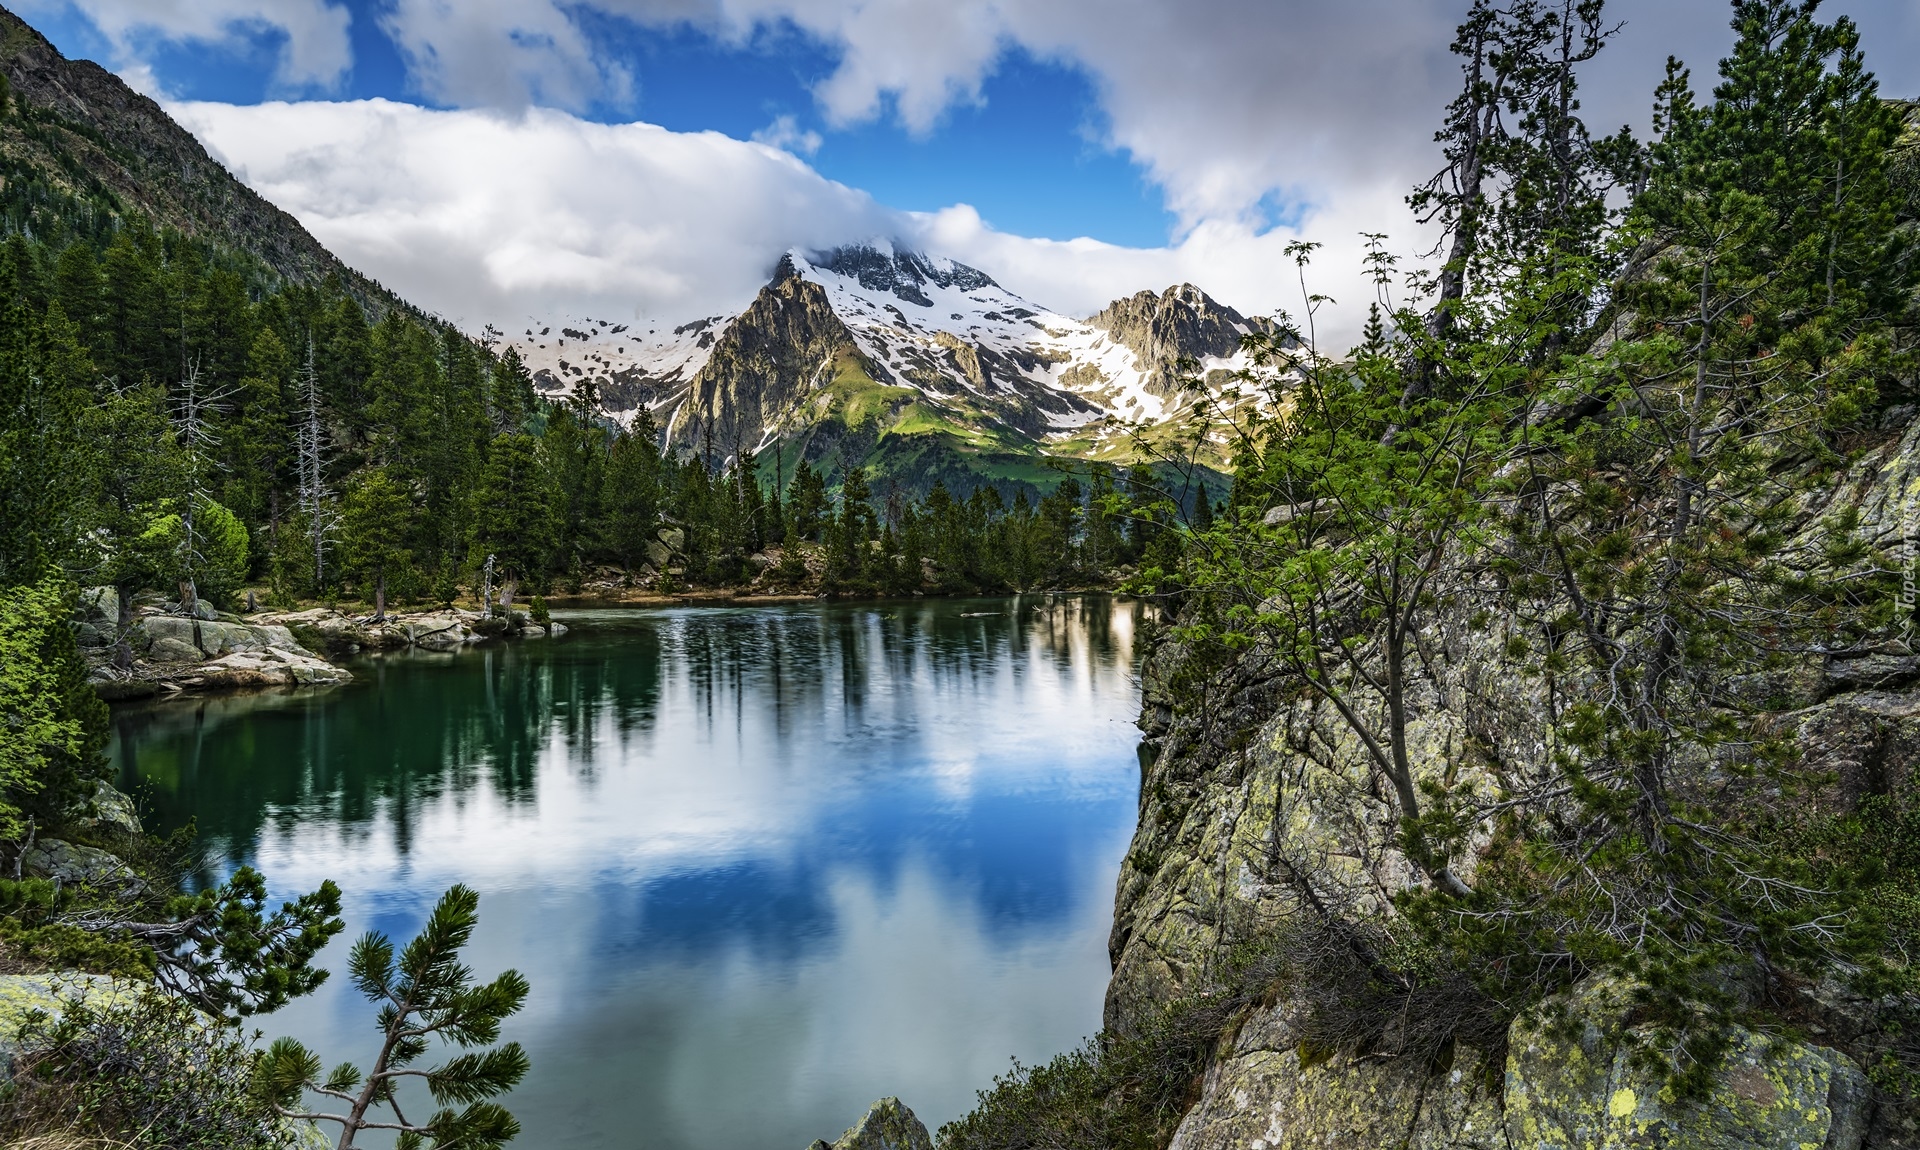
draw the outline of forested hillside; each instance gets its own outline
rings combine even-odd
[[[17,99],[15,113],[0,130],[0,213],[10,231],[25,230],[58,246],[68,236],[84,236],[101,248],[120,218],[145,218],[212,245],[247,255],[271,276],[313,285],[333,278],[377,315],[402,303],[390,293],[342,264],[290,216],[232,178],[192,135],[171,120],[156,103],[92,61],[68,61],[34,29],[5,8],[0,8],[0,77]]]

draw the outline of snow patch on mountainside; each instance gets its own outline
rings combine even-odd
[[[719,315],[671,325],[656,320],[636,319],[624,322],[588,317],[569,317],[558,320],[528,321],[520,331],[506,334],[505,341],[518,351],[542,394],[554,399],[570,398],[591,381],[603,410],[626,424],[642,405],[654,409],[685,387],[707,362],[715,341],[734,317]]]

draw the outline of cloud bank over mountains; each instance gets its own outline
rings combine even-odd
[[[1121,293],[1190,279],[1244,312],[1267,312],[1298,299],[1293,268],[1279,250],[1297,236],[1325,242],[1313,286],[1349,304],[1372,298],[1357,273],[1361,231],[1387,231],[1405,253],[1421,247],[1401,198],[1435,161],[1430,133],[1458,78],[1446,47],[1457,12],[1422,0],[1046,0],[390,0],[355,15],[335,0],[31,0],[25,11],[71,4],[99,27],[134,74],[151,44],[243,38],[266,29],[282,39],[276,81],[324,96],[351,67],[350,20],[373,19],[401,53],[411,87],[441,110],[383,101],[173,105],[245,180],[294,213],[339,254],[402,292],[473,326],[558,310],[687,318],[740,306],[782,251],[889,234],[978,265],[1023,294],[1065,311],[1088,312]],[[930,215],[901,213],[819,175],[802,158],[819,148],[820,133],[779,117],[753,141],[588,120],[581,113],[629,104],[647,78],[593,34],[607,20],[662,30],[693,28],[723,43],[751,47],[759,36],[797,34],[832,47],[834,66],[811,90],[827,129],[888,119],[936,141],[943,114],[981,99],[1009,49],[1082,71],[1096,90],[1103,118],[1096,143],[1130,157],[1162,193],[1177,225],[1164,248],[1122,248],[1092,240],[1046,241],[995,232],[963,203]],[[1618,0],[1610,7],[1628,28],[1595,65],[1584,96],[1596,128],[1643,120],[1652,88],[1669,51],[1692,61],[1702,89],[1728,39],[1725,5]],[[1904,0],[1857,0],[1828,7],[1857,16],[1890,92],[1920,94],[1920,15]]]
[[[678,133],[645,124],[604,125],[556,111],[432,110],[390,100],[237,105],[183,102],[168,109],[243,180],[297,216],[337,254],[403,294],[475,329],[487,321],[506,328],[528,317],[569,313],[624,320],[641,315],[678,321],[738,309],[764,281],[787,248],[821,249],[870,237],[891,237],[980,266],[1022,294],[1074,314],[1089,314],[1119,295],[1190,279],[1232,303],[1245,298],[1270,309],[1284,302],[1273,289],[1289,230],[1261,232],[1233,220],[1202,222],[1174,247],[1135,250],[1089,240],[1058,242],[996,233],[965,205],[926,215],[894,211],[862,192],[827,180],[788,151],[715,133]],[[1350,234],[1399,204],[1389,197],[1343,204],[1344,225],[1316,218]]]

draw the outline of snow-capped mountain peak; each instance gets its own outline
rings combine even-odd
[[[589,319],[528,324],[512,339],[547,394],[569,394],[592,380],[603,408],[624,421],[642,406],[650,408],[671,445],[723,459],[801,435],[811,444],[819,420],[852,421],[868,437],[943,429],[983,450],[1028,444],[1027,451],[1116,456],[1130,426],[1162,424],[1188,407],[1181,393],[1195,383],[1176,365],[1198,363],[1202,388],[1214,389],[1246,364],[1239,341],[1261,327],[1186,284],[1117,301],[1090,319],[1073,318],[1022,297],[979,269],[882,239],[820,252],[788,251],[754,301],[743,312],[677,324]]]

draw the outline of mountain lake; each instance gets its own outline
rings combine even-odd
[[[115,709],[111,757],[154,831],[197,825],[198,882],[218,882],[243,864],[263,870],[277,900],[335,879],[344,890],[347,929],[321,957],[335,976],[315,994],[256,1022],[267,1036],[294,1034],[329,1064],[373,1057],[374,1013],[343,973],[350,941],[371,928],[404,942],[451,883],[479,890],[481,926],[466,959],[483,979],[512,966],[531,979],[532,996],[504,1033],[529,1049],[533,1072],[504,1102],[523,1123],[522,1144],[543,1149],[802,1150],[815,1138],[834,1139],[878,1097],[898,1094],[931,1128],[962,1114],[1014,1057],[1031,1064],[1073,1047],[1099,1028],[1114,880],[1134,826],[1139,780],[1136,665],[1142,607],[1106,597],[1032,597],[759,608],[555,610],[571,633],[443,654],[358,659],[354,683],[334,690],[182,699]]]

